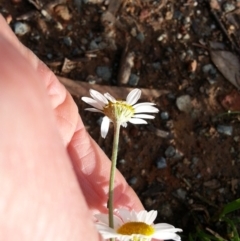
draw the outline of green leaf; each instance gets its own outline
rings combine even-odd
[[[240,241],[239,235],[235,224],[236,224],[234,221],[226,217],[225,216],[222,220],[226,222],[228,226],[228,228],[232,234],[231,237],[231,241]]]
[[[225,239],[219,238],[216,237],[210,234],[208,234],[203,231],[198,231],[197,235],[200,239],[198,240],[205,241],[225,241]]]
[[[220,219],[226,215],[227,214],[237,210],[240,209],[240,199],[236,199],[236,200],[225,205],[222,210],[219,216]]]

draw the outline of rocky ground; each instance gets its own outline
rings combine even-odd
[[[112,129],[105,140],[100,137],[100,129],[101,115],[84,112],[85,104],[81,102],[80,97],[87,94],[86,90],[92,88],[103,92],[107,89],[114,96],[124,98],[130,87],[143,89],[143,101],[154,101],[161,112],[147,125],[129,125],[126,129],[122,127],[118,160],[118,168],[137,193],[147,209],[155,209],[159,211],[158,221],[165,221],[187,230],[199,224],[209,225],[209,218],[222,205],[240,197],[240,156],[239,149],[240,127],[239,121],[240,97],[238,90],[240,86],[239,37],[240,1],[208,0],[114,0],[55,0],[0,0],[0,10],[20,40],[29,48],[59,76],[70,78],[64,80],[79,106],[79,112],[89,132],[110,157],[113,134]]]

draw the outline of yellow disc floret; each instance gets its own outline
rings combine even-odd
[[[104,114],[110,118],[113,122],[118,121],[122,122],[121,123],[129,121],[133,116],[135,112],[135,111],[132,105],[127,104],[127,102],[123,101],[117,101],[114,103],[109,101],[109,102],[103,109]]]
[[[154,228],[150,225],[147,224],[143,222],[128,222],[124,224],[117,230],[117,233],[124,235],[131,235],[138,234],[147,236],[151,236],[155,232]]]

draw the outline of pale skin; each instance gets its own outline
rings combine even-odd
[[[14,241],[18,240],[25,241],[78,241],[82,240],[93,241],[101,239],[94,226],[93,214],[99,212],[107,212],[106,208],[110,162],[108,158],[86,131],[79,115],[78,110],[72,98],[65,88],[59,82],[54,74],[28,49],[19,42],[7,24],[2,16],[0,16],[0,159],[0,240]],[[138,211],[144,208],[134,192],[127,184],[122,175],[118,171],[116,175],[115,207],[123,207],[132,208]]]

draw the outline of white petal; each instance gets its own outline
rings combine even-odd
[[[137,114],[132,117],[134,118],[138,118],[149,119],[153,119],[156,117],[151,115],[145,114]]]
[[[129,121],[130,123],[135,124],[147,124],[147,122],[145,120],[136,118],[131,118]]]
[[[81,99],[88,104],[98,109],[103,110],[104,105],[102,105],[102,103],[95,100],[91,98],[87,97],[82,97]]]
[[[154,225],[155,228],[161,230],[172,229],[176,228],[174,226],[167,223],[159,223]]]
[[[141,90],[139,89],[135,89],[131,91],[128,95],[126,99],[126,102],[130,105],[134,105],[139,99],[141,95]]]
[[[97,101],[101,102],[103,106],[107,104],[108,104],[108,100],[103,96],[105,95],[103,95],[99,92],[95,90],[91,89],[90,88],[90,92],[89,90],[91,96]]]
[[[104,112],[98,109],[92,108],[85,108],[85,110],[93,112],[98,112],[102,113]]]
[[[146,106],[144,105],[148,106],[152,106],[157,104],[150,102],[141,102],[143,103],[139,103],[133,106],[133,107],[144,106],[142,105]]]
[[[101,214],[96,214],[94,215],[99,222],[104,224],[108,225],[109,220],[108,215],[109,214],[105,214],[99,213]]]
[[[107,99],[113,103],[116,103],[116,99],[108,93],[105,93],[104,95]]]
[[[103,118],[101,126],[101,134],[102,138],[105,138],[107,134],[109,129],[110,119],[106,116],[104,117]]]
[[[139,222],[145,222],[147,215],[147,211],[145,210],[143,210],[137,213],[137,217]]]
[[[157,216],[157,211],[153,210],[152,210],[148,212],[147,215],[146,220],[145,218],[145,223],[147,223],[149,225],[153,224],[153,223]]]
[[[138,221],[136,212],[134,210],[130,211],[126,209],[119,209],[119,215],[121,218],[123,222],[124,223],[132,221]]]
[[[157,211],[153,210],[148,212],[145,210],[140,211],[137,215],[138,217],[138,221],[140,221],[149,224],[147,225],[152,225],[157,216]]]
[[[105,225],[103,225],[98,223],[96,224],[95,224],[97,229],[104,239],[107,239],[117,237],[120,235],[118,234],[117,234],[115,230]]]
[[[109,216],[108,214],[104,214],[100,213],[101,214],[96,214],[94,215],[98,220],[100,223],[101,225],[101,223],[106,225],[107,227],[109,224]],[[115,215],[114,214],[113,218],[115,229],[120,227],[123,224],[121,219]]]
[[[181,237],[178,234],[171,232],[158,231],[156,230],[152,237],[156,239],[167,240],[172,239],[170,240],[181,241]]]
[[[154,225],[155,232],[153,236],[153,238],[164,239],[172,239],[176,241],[180,241],[181,240],[180,236],[175,233],[178,232],[182,232],[182,229],[176,228],[173,226],[169,224],[165,223],[162,223]]]
[[[157,108],[149,105],[141,105],[143,106],[134,107],[135,111],[135,113],[158,113],[159,111]]]

